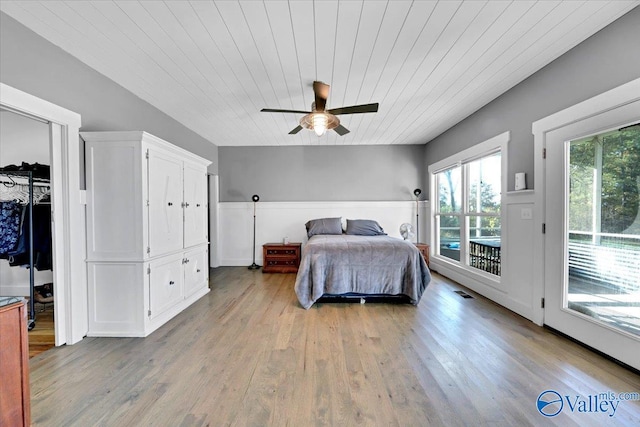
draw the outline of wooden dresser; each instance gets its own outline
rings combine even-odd
[[[263,245],[263,273],[297,273],[300,264],[301,248],[301,243],[290,243],[286,244],[280,243],[268,243]]]
[[[421,243],[415,243],[416,246],[423,256],[428,267],[429,267],[429,245]]]
[[[27,318],[27,310],[24,300],[13,298],[0,298],[0,426],[31,426],[30,405],[29,365]]]

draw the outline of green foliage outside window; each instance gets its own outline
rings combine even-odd
[[[569,229],[573,231],[620,234],[640,235],[640,124],[625,129],[570,142],[570,174]],[[585,240],[591,240],[590,236],[581,235],[573,238]],[[601,188],[596,184],[601,178]]]

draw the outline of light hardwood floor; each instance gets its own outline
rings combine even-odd
[[[147,338],[87,338],[75,345],[51,349],[31,359],[32,420],[35,426],[305,426],[318,425],[341,426],[365,425],[378,426],[494,426],[559,425],[563,426],[640,425],[640,401],[621,401],[613,418],[604,413],[571,413],[566,406],[556,418],[545,418],[535,409],[538,394],[550,388],[573,399],[606,392],[640,392],[640,376],[566,339],[536,325],[436,274],[418,306],[387,304],[317,304],[307,311],[299,307],[293,288],[295,275],[264,274],[241,267],[212,269],[211,293]],[[453,291],[462,289],[476,298],[464,299]]]
[[[28,332],[29,346],[29,357],[31,358],[41,353],[50,349],[55,346],[54,312],[54,304],[48,304],[44,306],[40,304],[36,304],[36,320],[35,327]]]

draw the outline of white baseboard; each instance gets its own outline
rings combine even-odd
[[[20,296],[25,297],[30,295],[29,270],[18,266],[11,267],[6,260],[0,260],[0,296]],[[53,273],[49,270],[42,271],[34,270],[34,285],[37,286],[53,282]]]
[[[431,259],[431,269],[439,274],[448,278],[491,300],[504,307],[528,319],[533,321],[533,314],[531,306],[527,304],[512,298],[509,293],[485,283],[462,272],[457,268],[450,267],[446,263]]]
[[[9,285],[5,286],[4,285],[0,287],[0,296],[11,296],[26,297],[30,295],[29,285],[23,286],[13,286]]]

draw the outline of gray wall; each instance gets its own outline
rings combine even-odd
[[[509,147],[508,190],[514,190],[514,173],[527,172],[527,187],[533,188],[534,168],[534,142],[531,129],[533,122],[632,80],[640,77],[640,6],[628,13],[478,111],[427,144],[424,157],[426,166],[506,131],[511,131],[511,141]]]
[[[252,194],[259,194],[262,201],[385,201],[412,200],[415,187],[423,188],[424,145],[414,146],[307,146],[285,147],[220,147],[220,200],[224,202],[249,201]]]
[[[213,162],[209,169],[210,173],[218,173],[218,151],[217,146],[192,131],[143,100],[38,35],[7,15],[0,12],[0,81],[6,84],[75,112],[82,116],[82,131],[91,131],[144,130],[208,159]]]

